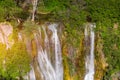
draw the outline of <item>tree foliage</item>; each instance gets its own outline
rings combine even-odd
[[[99,0],[101,1],[97,0],[86,0],[87,8],[88,15],[91,17],[93,22],[98,22],[96,21],[103,22],[107,20],[111,20],[113,22],[111,23],[118,22],[120,19],[120,12],[119,14],[120,8],[119,9],[120,5],[120,1],[118,0],[112,0],[106,1],[108,0]]]
[[[10,19],[14,19],[15,18],[15,14],[19,13],[21,10],[18,6],[17,8],[17,4],[16,6],[15,1],[11,0],[0,0],[0,13],[1,11],[0,17],[0,21],[3,21],[8,20],[9,22]]]
[[[120,17],[120,1],[118,0],[108,0],[110,1],[104,0],[86,0],[86,7],[87,15],[93,20],[91,21],[97,23],[96,32],[99,33],[102,38],[104,46],[103,44],[103,50],[105,54],[105,56],[107,60],[108,66],[104,75],[103,80],[110,80],[112,79],[111,76],[119,71],[120,71],[120,61],[119,56],[120,58],[120,52],[119,48],[120,48],[119,44],[120,40],[120,36],[118,35],[120,35],[119,31],[120,27],[119,25]]]
[[[27,52],[26,49],[25,45],[21,42],[18,42],[14,44],[11,49],[6,50],[6,48],[1,45],[3,44],[0,44],[0,49],[1,47],[0,54],[1,54],[0,57],[0,73],[1,73],[0,75],[4,78],[8,79],[12,78],[10,79],[15,79],[17,77],[21,77],[25,75],[30,69],[30,65],[29,67],[30,63],[30,57],[29,57]]]

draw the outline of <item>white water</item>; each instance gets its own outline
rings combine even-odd
[[[37,46],[38,53],[38,57],[37,57],[38,59],[39,67],[41,71],[42,77],[43,75],[43,80],[63,80],[63,67],[62,63],[61,50],[60,43],[59,39],[57,35],[57,28],[56,30],[57,25],[56,24],[52,24],[48,26],[48,29],[52,31],[52,37],[51,35],[52,44],[54,44],[54,50],[56,50],[52,53],[49,52],[50,48],[49,43],[50,45],[50,40],[48,38],[45,28],[45,26],[42,27],[44,34],[45,38],[44,40],[44,44],[45,46],[43,47],[39,40],[41,40],[42,37],[41,36],[42,32],[41,34],[41,30],[39,30],[39,34],[34,34]],[[52,58],[53,56],[55,60],[54,59],[55,63],[54,64],[52,63],[49,57],[50,57],[51,54]]]
[[[29,80],[36,80],[35,73],[33,67],[31,65],[31,70],[29,74],[30,78]]]
[[[90,54],[87,55],[85,64],[86,70],[86,72],[84,80],[94,80],[94,72],[95,74],[94,65],[94,38],[95,36],[93,28],[95,27],[95,24],[89,24],[90,34],[87,34],[89,33],[88,26],[85,28],[85,41],[89,41],[89,40],[86,39],[89,39],[89,36],[87,35],[90,35],[90,49]]]
[[[63,80],[63,67],[62,62],[61,49],[60,42],[57,34],[57,30],[56,27],[57,29],[57,24],[53,24],[49,26],[49,29],[53,32],[52,39],[53,44],[54,42],[55,48],[55,69],[57,80]]]
[[[47,51],[48,57],[50,61],[50,47],[49,43],[50,45],[47,33],[44,26],[42,26],[42,28],[44,32],[45,37],[44,42],[45,49],[44,47],[45,51]],[[41,34],[40,33],[40,35],[41,35]]]
[[[30,71],[27,75],[23,77],[25,80],[36,80],[35,73],[33,67],[31,65],[31,70]]]

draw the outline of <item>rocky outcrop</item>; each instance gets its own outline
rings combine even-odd
[[[96,36],[96,40],[95,53],[95,80],[101,80],[102,79],[107,66],[109,65],[107,64],[105,56],[103,50],[103,40],[101,38],[99,33],[98,32]]]
[[[13,43],[13,39],[12,41],[11,36],[13,32],[13,28],[9,23],[5,22],[4,23],[0,23],[0,42],[7,45],[6,46],[7,49],[11,47]]]
[[[31,66],[33,67],[35,74],[36,80],[44,80],[44,78],[42,74],[41,73],[40,65],[37,58],[38,58],[38,49],[40,49],[37,47],[42,47],[44,51],[45,50],[45,48],[48,53],[49,58],[52,65],[53,67],[55,63],[55,57],[54,59],[55,53],[54,55],[55,50],[55,46],[52,40],[53,32],[47,27],[52,23],[43,23],[45,24],[41,24],[37,27],[33,29],[33,28],[30,29],[29,36],[26,34],[27,32],[23,30],[22,29],[15,33],[13,34],[16,34],[18,39],[16,40],[19,41],[23,41],[26,45],[27,50],[29,54],[31,57]],[[80,37],[78,41],[78,46],[76,47],[72,46],[70,42],[68,42],[67,38],[68,38],[67,34],[68,34],[67,32],[63,32],[64,28],[64,25],[60,23],[56,29],[57,29],[58,36],[60,39],[61,46],[62,50],[63,63],[64,71],[64,80],[84,80],[85,72],[85,56],[87,55],[85,51],[85,40],[84,31],[80,31],[80,36],[77,37]],[[95,76],[95,80],[101,80],[103,76],[105,70],[108,65],[106,62],[106,59],[103,52],[103,42],[99,33],[96,33],[95,40]],[[7,49],[11,47],[14,42],[13,39],[12,35],[13,31],[13,27],[8,23],[4,22],[5,23],[0,23],[0,43],[2,43],[6,44],[6,47]],[[117,27],[117,25],[114,25],[115,30]],[[114,45],[114,48],[117,49],[116,45]],[[36,43],[36,39],[37,37],[38,39],[38,41]],[[88,44],[90,44],[89,40],[88,39]],[[88,47],[87,50],[89,50]],[[41,53],[39,53],[39,54],[43,54]],[[114,75],[113,78],[115,78]],[[27,28],[28,29],[31,27]],[[36,38],[34,37],[36,36]],[[74,41],[73,42],[74,44]]]

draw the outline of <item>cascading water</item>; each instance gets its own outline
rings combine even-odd
[[[41,36],[42,36],[42,34],[41,30],[39,30],[39,34],[34,33],[35,40],[37,45],[38,54],[37,58],[38,58],[39,67],[41,71],[41,75],[43,76],[43,80],[63,80],[63,67],[62,63],[61,48],[60,43],[57,33],[57,28],[56,30],[57,24],[52,24],[48,26],[48,28],[52,33],[52,37],[51,35],[50,41],[47,35],[45,26],[42,27],[44,34],[44,38],[45,38],[43,43],[40,43],[40,40],[43,40]],[[53,46],[54,44],[54,48],[53,50],[55,51],[50,52],[50,48],[49,44],[52,43]],[[53,58],[54,60],[54,64],[52,61],[50,57],[51,56],[55,58]],[[44,44],[44,48],[43,46],[42,44]]]
[[[24,77],[25,80],[36,80],[35,73],[32,65],[31,68],[31,69],[29,73],[25,76]]]
[[[53,33],[52,38],[52,42],[54,43],[55,47],[55,71],[57,75],[56,74],[57,80],[63,80],[63,67],[62,62],[61,49],[60,43],[57,33],[57,28],[56,30],[57,24],[52,24],[54,25],[50,25],[49,28]]]
[[[85,77],[84,80],[94,80],[94,72],[95,74],[94,67],[94,38],[95,36],[93,28],[95,27],[95,24],[89,24],[89,26],[86,26],[85,31],[85,36],[86,46],[85,44],[86,47],[90,45],[90,46],[90,51],[88,50],[89,52],[87,55],[85,63],[86,71]],[[90,40],[90,44],[89,43],[89,35],[90,35]],[[89,32],[90,30],[90,34],[89,34],[88,35]],[[87,50],[88,49],[89,49],[88,47]]]
[[[31,65],[31,70],[29,74],[30,78],[29,80],[36,80],[34,70],[32,66]]]

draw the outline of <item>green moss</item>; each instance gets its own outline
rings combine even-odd
[[[65,77],[65,80],[83,80],[84,79],[85,67],[84,59],[85,57],[84,53],[84,49],[83,45],[84,47],[83,43],[84,39],[83,32],[81,32],[80,38],[78,40],[78,45],[77,43],[78,46],[73,45],[69,42],[65,42],[67,43],[63,46],[62,52],[63,50],[63,57],[64,67],[65,73],[64,71],[65,76],[64,74]],[[72,78],[70,79],[66,78],[66,75],[69,75],[69,78]],[[72,51],[72,54],[69,52]],[[64,39],[69,40],[67,38]]]

